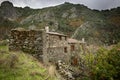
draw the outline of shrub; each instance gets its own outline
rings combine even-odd
[[[0,41],[0,46],[4,46],[8,44],[8,40],[4,40]]]
[[[89,73],[87,74],[89,78],[87,79],[90,80],[88,79],[95,80],[119,80],[120,78],[120,44],[119,44],[115,46],[110,50],[102,48],[101,48],[94,54],[86,53],[81,59],[83,60],[80,62],[84,61],[84,65],[85,67],[83,68],[85,73]],[[87,71],[86,69],[87,67]]]
[[[113,77],[115,80],[119,80],[120,78],[120,45],[119,43],[116,47],[109,51],[107,61],[109,65],[113,66],[113,67],[115,71],[114,73],[115,73],[113,76]]]
[[[4,60],[4,65],[3,63],[4,67],[9,68],[14,68],[18,62],[18,56],[15,54],[8,54],[7,58]]]

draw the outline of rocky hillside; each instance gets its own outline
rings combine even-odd
[[[2,3],[0,7],[0,17],[2,21],[0,23],[0,35],[2,34],[2,36],[0,36],[0,38],[3,39],[7,38],[8,31],[12,28],[18,27],[22,27],[32,29],[36,28],[40,29],[45,27],[47,25],[49,26],[51,31],[56,31],[64,33],[71,37],[78,39],[82,39],[83,37],[90,43],[94,43],[95,41],[99,44],[104,44],[102,43],[111,44],[116,43],[120,41],[120,7],[119,7],[115,9],[99,11],[97,10],[92,10],[83,5],[77,4],[73,4],[66,2],[65,3],[54,7],[50,7],[41,9],[32,9],[28,7],[22,8],[18,7],[14,7],[12,3],[7,1],[6,1]],[[3,35],[3,32],[4,33],[6,34]]]

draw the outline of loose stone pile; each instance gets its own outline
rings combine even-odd
[[[73,70],[75,69],[70,66],[66,64],[60,60],[59,60],[57,64],[57,69],[58,71],[65,79],[70,80],[76,80],[77,76],[78,78],[80,74],[80,71]]]
[[[65,63],[60,60],[59,59],[57,66],[58,72],[65,78],[67,78],[67,80],[74,80],[75,79],[72,75],[72,74],[69,70],[69,66],[65,64]]]

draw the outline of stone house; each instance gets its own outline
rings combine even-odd
[[[69,37],[68,42],[70,48],[70,52],[71,60],[70,58],[71,62],[70,60],[71,64],[76,65],[80,64],[78,62],[78,61],[80,57],[80,55],[79,55],[81,50],[80,46],[81,48],[81,46],[84,42],[83,41],[79,41],[75,39],[70,38]]]
[[[45,63],[50,62],[55,63],[59,60],[62,60],[67,63],[70,63],[71,59],[74,53],[75,56],[77,52],[78,54],[80,50],[79,49],[79,44],[80,42],[74,39],[68,39],[67,35],[61,34],[62,33],[53,32],[49,32],[49,30],[47,27],[46,30],[29,30],[19,29],[15,29],[11,30],[11,32],[9,40],[9,50],[12,51],[16,51],[21,50],[27,53],[29,53],[33,56],[40,60],[40,61]]]
[[[60,60],[62,60],[66,62],[69,62],[70,58],[69,55],[70,57],[69,46],[67,40],[67,36],[66,35],[54,32],[47,32],[47,37],[46,35],[47,39],[47,54],[49,58],[49,61],[52,62]]]

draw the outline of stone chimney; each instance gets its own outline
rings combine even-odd
[[[86,39],[82,38],[82,42],[85,42],[85,40]]]
[[[46,32],[49,32],[49,26],[46,26],[45,28]]]

